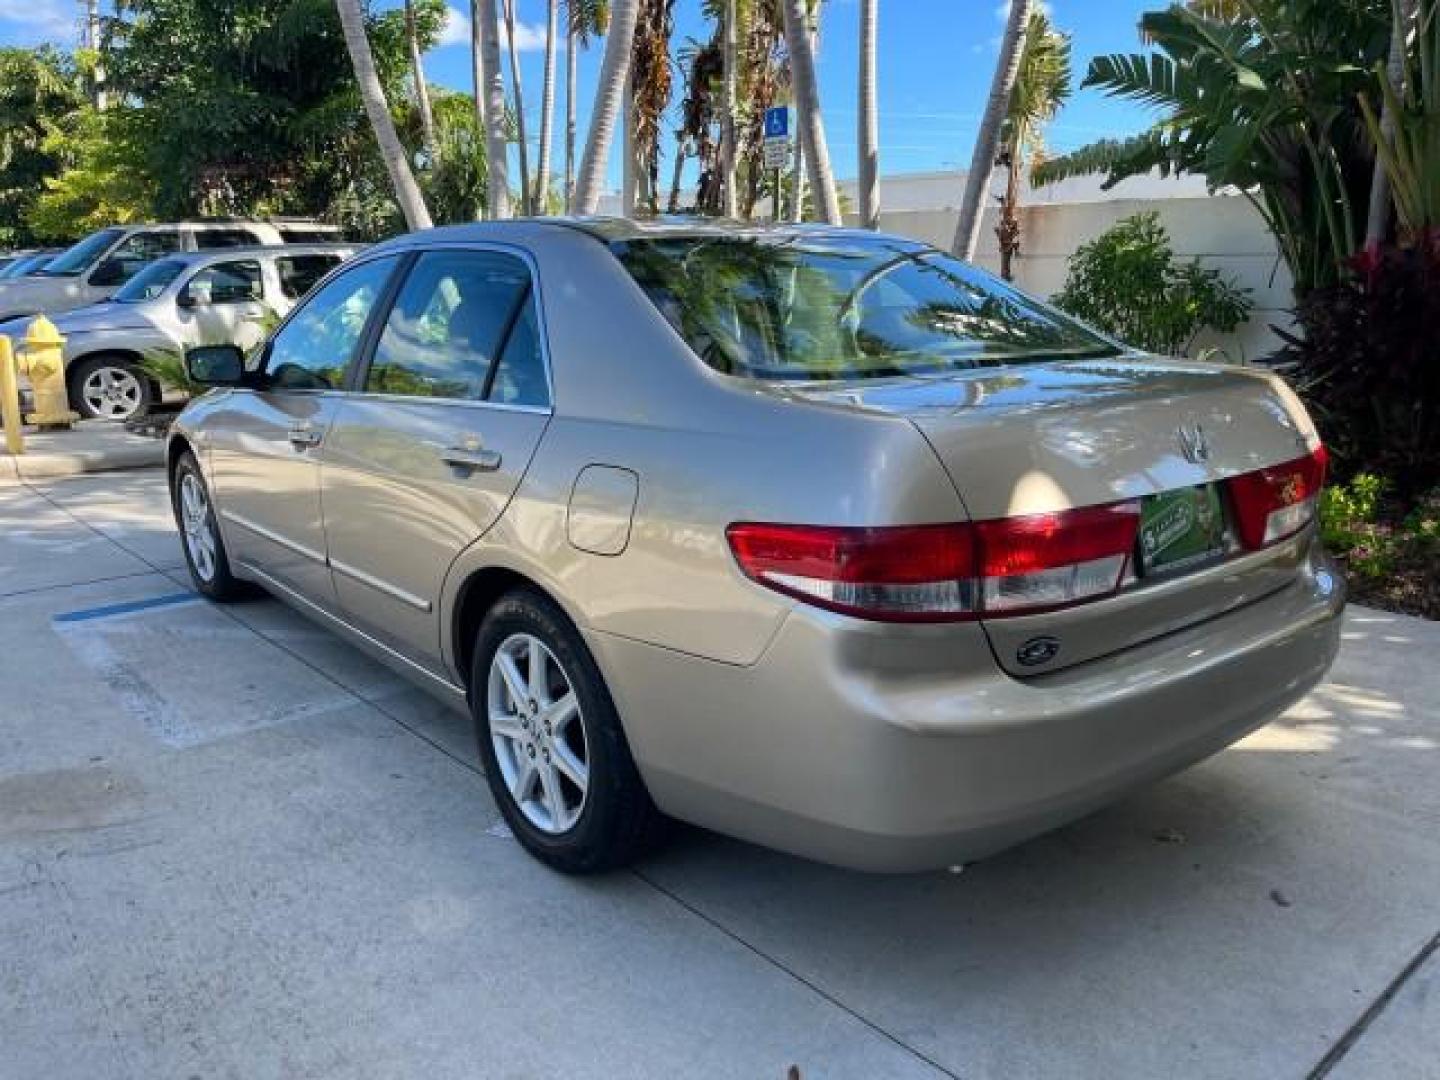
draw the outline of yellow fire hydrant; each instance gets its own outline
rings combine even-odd
[[[43,430],[69,429],[79,416],[70,409],[63,354],[64,338],[52,322],[42,314],[35,317],[31,323],[24,341],[22,369],[29,376],[34,397],[35,411],[26,417],[26,421]]]

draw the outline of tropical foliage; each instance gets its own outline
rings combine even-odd
[[[1064,288],[1052,300],[1064,310],[1131,345],[1164,355],[1182,355],[1188,352],[1200,332],[1207,329],[1230,333],[1248,317],[1251,305],[1247,292],[1196,260],[1177,261],[1157,213],[1150,212],[1123,219],[1092,242],[1082,245],[1071,258]]]
[[[1158,169],[1162,174],[1186,172],[1205,176],[1212,189],[1234,188],[1252,200],[1276,237],[1294,279],[1297,296],[1340,280],[1364,233],[1372,151],[1359,106],[1360,96],[1374,88],[1374,71],[1387,58],[1391,0],[1245,0],[1228,4],[1207,1],[1144,14],[1140,32],[1158,51],[1096,57],[1082,85],[1150,106],[1160,114],[1151,128],[1132,139],[1097,143],[1044,163],[1035,171],[1038,183],[1099,171],[1111,183]]]
[[[35,50],[0,48],[0,248],[25,245],[38,237],[28,220],[43,180],[59,171],[61,150],[52,138],[52,132],[71,118],[83,104],[76,67],[71,59],[48,47]],[[64,232],[47,233],[41,229],[40,238],[68,235]]]

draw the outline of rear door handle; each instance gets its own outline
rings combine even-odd
[[[291,428],[288,434],[289,441],[296,449],[301,450],[313,448],[319,446],[322,440],[321,433],[307,426]]]
[[[499,469],[503,456],[497,451],[474,447],[448,447],[440,452],[441,460],[454,467],[474,471],[494,471]]]

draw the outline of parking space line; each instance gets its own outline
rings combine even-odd
[[[76,623],[131,613],[156,608],[198,601],[202,599],[198,593],[185,592],[101,606],[56,614],[52,616],[52,621],[58,623]]]

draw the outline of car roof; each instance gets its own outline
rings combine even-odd
[[[179,261],[187,265],[194,265],[217,261],[226,261],[239,257],[278,256],[313,254],[353,254],[363,248],[365,244],[333,242],[309,242],[286,244],[254,245],[214,248],[196,252],[172,252],[156,259]]]
[[[667,216],[641,220],[601,216],[518,218],[508,220],[467,223],[404,234],[377,246],[384,248],[422,246],[428,243],[508,240],[521,242],[560,230],[582,233],[608,245],[637,240],[669,238],[755,238],[780,239],[805,237],[886,242],[921,249],[927,246],[911,239],[861,229],[804,223],[755,223],[703,217]]]

